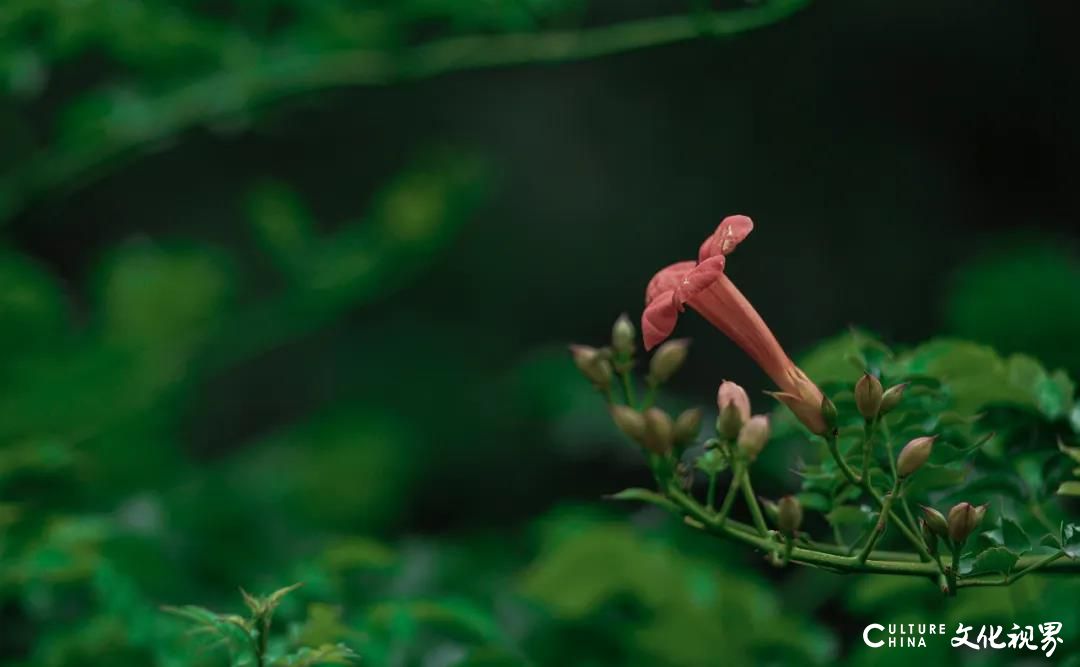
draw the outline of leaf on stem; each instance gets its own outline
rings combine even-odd
[[[666,497],[654,491],[641,488],[630,488],[604,497],[607,499],[625,501],[636,501],[649,503],[670,511],[679,511],[678,506]]]
[[[970,570],[971,574],[980,573],[997,572],[1008,575],[1020,556],[1004,546],[996,546],[983,551],[976,556]]]

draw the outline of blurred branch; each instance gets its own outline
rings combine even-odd
[[[99,177],[105,170],[148,150],[185,129],[233,117],[289,96],[342,87],[387,85],[465,70],[581,60],[676,43],[701,37],[725,37],[756,29],[781,21],[808,5],[810,0],[772,0],[761,5],[727,12],[708,12],[631,21],[590,29],[514,34],[453,37],[399,51],[350,50],[280,57],[243,70],[220,72],[169,93],[138,103],[153,122],[136,128],[122,122],[123,115],[106,110],[95,119],[96,126],[88,134],[96,140],[81,146],[47,149],[21,165],[16,173],[5,174],[0,189],[0,223],[7,220],[38,195],[66,186],[75,188]]]

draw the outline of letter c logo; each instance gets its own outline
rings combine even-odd
[[[864,629],[863,636],[863,640],[866,645],[872,648],[877,648],[884,645],[884,641],[880,641],[872,642],[869,637],[870,631],[873,629],[880,631],[884,630],[884,626],[877,624],[870,624]]]

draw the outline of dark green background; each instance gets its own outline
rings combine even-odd
[[[707,37],[579,62],[483,68],[401,83],[335,88],[276,98],[165,135],[76,175],[14,197],[3,229],[4,279],[0,283],[4,380],[0,445],[57,446],[71,461],[4,481],[2,497],[41,518],[10,530],[8,545],[30,543],[55,516],[150,521],[149,538],[102,538],[105,560],[129,575],[148,602],[236,606],[236,586],[265,590],[294,581],[330,540],[363,535],[400,555],[394,573],[337,593],[359,627],[373,601],[461,597],[512,636],[530,623],[499,605],[531,585],[567,590],[581,585],[560,578],[545,586],[521,573],[545,558],[541,526],[599,520],[600,561],[618,557],[631,519],[600,503],[599,496],[649,479],[643,464],[608,427],[598,401],[576,378],[562,348],[569,340],[601,344],[620,311],[639,317],[644,286],[657,268],[687,257],[726,214],[750,214],[756,231],[729,261],[728,271],[794,356],[856,324],[899,346],[949,334],[1024,353],[1080,377],[1080,197],[1080,71],[1069,3],[818,2],[771,27],[721,39]],[[57,130],[95,112],[79,100],[119,87],[147,100],[214,75],[215,57],[198,58],[198,31],[172,45],[99,3],[95,13],[16,0],[0,27],[9,80],[27,76],[25,53],[40,60],[41,84],[12,88],[0,102],[0,172],[13,184],[52,147],[93,145],[102,135]],[[500,3],[371,5],[409,28],[393,50],[450,34],[579,28],[690,11],[686,3],[535,3],[523,25]],[[635,633],[663,633],[652,620],[678,601],[637,592],[638,600],[517,640],[528,660],[542,664],[650,664]],[[4,584],[0,654],[18,664],[129,664],[106,651],[88,658],[43,658],[73,626],[102,612],[83,594],[24,579]],[[780,606],[820,644],[815,661],[846,654],[874,607],[832,609],[798,601],[803,574],[770,573],[750,556],[695,542],[649,515],[632,525],[660,533],[663,550],[784,582],[754,625],[773,623]],[[179,3],[175,11],[305,53],[336,48],[348,9],[292,38],[287,32],[314,4],[239,1]],[[708,405],[720,379],[738,379],[765,411],[766,378],[728,341],[695,317],[684,317],[679,332],[694,339],[691,362],[672,387],[676,401]],[[312,226],[322,241],[260,242],[257,230],[279,218]],[[711,625],[687,629],[679,642],[705,648],[670,652],[671,664],[709,664]],[[372,664],[419,664],[428,644],[414,637]],[[932,596],[907,602],[911,615],[933,622],[937,602]],[[824,601],[860,580],[815,581]],[[350,45],[383,44],[377,18]],[[66,19],[88,31],[85,40],[57,38]],[[627,579],[664,576],[668,569],[650,561]],[[759,490],[772,496],[785,490],[778,473]],[[334,272],[362,277],[334,293]],[[395,199],[388,183],[420,173]],[[149,3],[148,15],[168,16],[167,3]]]

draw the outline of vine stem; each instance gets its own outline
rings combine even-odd
[[[885,496],[881,508],[881,512],[872,532],[857,557],[860,562],[864,562],[878,542],[885,530],[888,516],[891,512],[891,508],[895,498],[901,493],[900,489],[901,481],[899,477],[896,477],[891,492]]]
[[[680,489],[672,488],[666,494],[671,503],[659,505],[684,517],[690,524],[716,535],[752,546],[776,559],[786,556],[790,562],[845,573],[871,573],[944,579],[946,575],[940,571],[936,563],[917,560],[916,554],[874,550],[864,562],[859,563],[857,557],[839,554],[798,545],[793,540],[790,545],[759,534],[754,527],[732,519],[725,519],[713,514]],[[1012,580],[1035,571],[1049,574],[1080,573],[1080,559],[1059,560],[1065,555],[1062,551],[1052,557],[1036,556],[1024,556],[1017,563],[1018,569]],[[958,586],[978,586],[1005,585],[1001,580],[961,579]],[[955,572],[947,568],[946,572]]]
[[[870,465],[873,443],[874,433],[877,417],[872,420],[866,420],[864,424],[864,438],[862,452],[862,470],[860,479],[864,481],[868,485],[870,482]]]
[[[744,494],[744,498],[750,512],[753,523],[760,535],[767,536],[769,531],[765,521],[757,499],[754,493],[747,466],[743,466],[740,484]]]
[[[830,453],[837,463],[845,477],[853,484],[861,488],[876,501],[879,507],[884,507],[884,498],[869,484],[858,477],[840,453],[835,432],[824,435]],[[921,537],[916,535],[890,508],[883,513],[900,531],[916,550],[924,561],[934,562]]]
[[[622,365],[624,366],[617,371],[620,378],[622,387],[624,392],[627,405],[636,409],[637,407],[636,395],[632,378],[628,368],[624,367],[630,362],[625,360]]]
[[[951,565],[946,572],[947,588],[946,595],[955,596],[958,588],[957,583],[959,572],[960,556],[963,544],[953,544],[952,551]]]
[[[717,483],[718,473],[712,472],[708,477],[707,500],[706,507],[710,512],[714,511],[715,505],[715,500],[717,489]]]
[[[791,544],[790,548],[789,561],[839,571],[866,572],[925,577],[933,576],[938,572],[933,564],[916,561],[898,561],[869,558],[863,563],[857,563],[854,557],[827,553]],[[790,546],[759,534],[754,527],[729,519],[722,523],[689,495],[678,489],[670,489],[668,495],[678,509],[710,532],[747,544],[778,558],[783,557]]]
[[[717,516],[717,521],[719,525],[723,526],[729,514],[740,487],[738,480],[741,471],[737,470],[733,471],[732,481],[726,493],[719,512]]]
[[[890,471],[895,479],[897,475],[896,460],[893,446],[892,435],[885,418],[879,418],[879,423],[884,432],[886,451],[890,467]],[[904,514],[905,518],[913,532],[920,533],[919,525],[914,516],[911,510],[906,497],[902,496],[900,499],[900,506]]]

